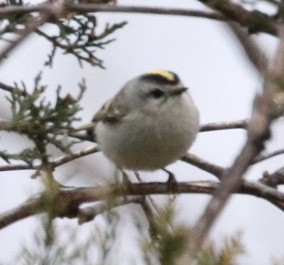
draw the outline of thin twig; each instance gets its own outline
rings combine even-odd
[[[207,132],[223,130],[240,129],[247,129],[248,121],[248,119],[243,119],[241,120],[231,121],[213,122],[201,125],[199,129],[199,132]],[[70,133],[69,136],[79,139],[84,140],[90,141],[92,140],[90,136],[86,134],[81,134],[74,132],[75,133]]]
[[[98,215],[108,211],[113,208],[124,205],[133,203],[138,204],[144,203],[143,202],[144,198],[141,196],[135,196],[127,198],[123,197],[120,199],[109,202],[111,203],[105,202],[101,202],[93,206],[86,207],[82,208],[79,209],[78,214],[78,223],[81,224],[88,222],[92,220]]]
[[[195,166],[213,175],[219,179],[221,180],[222,177],[225,171],[225,168],[221,167],[204,160],[197,156],[192,154],[187,153],[187,154],[182,157],[181,160],[185,162]]]
[[[48,164],[54,168],[58,167],[72,161],[88,155],[96,153],[100,151],[98,147],[94,146],[95,147],[89,147],[83,150],[78,151],[73,153],[69,155],[65,155],[56,159],[52,161]],[[37,170],[41,168],[41,165],[18,164],[17,164],[11,165],[4,165],[0,166],[0,172],[2,171],[6,171],[25,170]]]
[[[8,92],[13,92],[14,88],[14,87],[7,85],[1,82],[0,83],[0,89],[4,90]]]
[[[239,192],[243,192],[242,191],[246,194],[254,195],[255,196],[266,199],[268,201],[276,205],[281,209],[284,210],[284,193],[277,190],[261,183],[262,182],[252,182],[244,180],[243,181],[241,188],[240,186]]]
[[[64,9],[65,12],[87,13],[92,12],[127,13],[155,14],[162,15],[172,15],[192,17],[211,19],[221,21],[227,21],[229,20],[237,22],[241,25],[249,28],[254,21],[259,21],[258,28],[254,29],[258,32],[265,32],[277,36],[278,34],[278,27],[276,23],[263,14],[247,10],[241,6],[233,3],[234,2],[226,2],[226,4],[216,4],[216,1],[210,0],[200,0],[200,2],[221,13],[199,11],[193,10],[172,8],[160,7],[151,7],[131,6],[99,4],[80,3],[78,4],[66,3]],[[42,12],[50,9],[49,3],[30,6],[9,6],[0,9],[0,15],[4,16],[11,14],[24,14],[34,12]]]
[[[171,15],[184,16],[204,18],[223,21],[224,17],[221,15],[216,13],[193,10],[173,8],[157,7],[151,7],[131,6],[115,5],[101,4],[97,4],[81,3],[77,4],[65,3],[65,11],[68,12],[84,13],[97,12],[120,13],[137,13],[148,14]],[[9,6],[0,9],[0,15],[19,14],[23,14],[35,12],[40,12],[45,11],[50,9],[50,4],[46,3],[44,4],[35,5],[29,6]]]
[[[87,134],[89,133],[72,132],[72,130],[69,134],[68,132],[68,136],[74,138],[85,141],[94,142],[95,142],[95,141],[92,136],[92,135]]]
[[[27,5],[19,6],[11,5],[5,6],[0,8],[0,16],[15,15],[19,15],[31,13],[36,12],[45,12],[47,8],[48,10],[50,4],[43,3],[45,4],[31,5]]]
[[[112,5],[90,4],[77,4],[67,3],[66,7],[69,11],[82,13],[89,12],[109,12],[114,13],[118,12],[121,13],[139,13],[150,14],[169,15],[186,16],[190,17],[205,18],[216,20],[224,20],[224,17],[221,15],[216,13],[193,10],[173,8],[159,7],[150,7],[132,6]]]
[[[53,167],[57,167],[79,158],[81,158],[85,156],[99,152],[101,150],[96,146],[92,147],[89,147],[83,150],[78,151],[66,156],[67,155],[58,158],[54,160],[50,163]]]
[[[12,165],[14,164],[11,164],[7,165],[1,165],[0,168],[0,172],[6,171],[10,171],[25,170],[33,170],[40,169],[38,168],[40,167],[26,164],[18,164]]]
[[[263,177],[258,181],[261,183],[274,188],[277,188],[278,185],[283,185],[284,183],[284,167],[281,168],[272,173],[268,173],[266,170],[263,175]]]
[[[243,120],[239,120],[227,122],[228,121],[222,122],[215,122],[202,125],[200,127],[199,131],[202,132],[214,131],[219,130],[238,129],[247,129],[248,119],[241,119]]]
[[[223,16],[227,18],[227,21],[234,21],[248,29],[248,32],[252,33],[263,32],[276,36],[278,36],[279,32],[279,27],[277,23],[271,18],[265,14],[257,11],[249,11],[243,6],[232,1],[226,1],[226,3],[220,3],[213,0],[198,0],[202,3],[214,10],[220,12]]]
[[[32,197],[17,207],[0,215],[0,229],[5,227],[11,224],[28,217],[37,214],[37,209],[39,209],[41,204],[41,201],[39,197]]]
[[[280,149],[280,150],[275,151],[268,154],[264,154],[260,155],[257,157],[256,158],[253,162],[253,164],[255,164],[271,158],[276,156],[284,154],[284,149]]]
[[[242,29],[240,25],[235,23],[229,22],[228,24],[235,35],[238,39],[244,50],[247,56],[247,57],[251,63],[256,69],[259,73],[261,75],[262,75],[266,72],[268,65],[268,60],[265,54],[264,53],[255,41],[249,37],[247,33]]]
[[[18,88],[5,84],[1,82],[0,83],[0,89],[2,89],[3,90],[11,93],[15,91],[16,88],[17,90],[17,92],[21,94],[23,96],[27,96],[27,92],[23,90],[21,90]]]

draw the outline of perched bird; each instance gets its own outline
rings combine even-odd
[[[199,129],[199,113],[187,89],[175,73],[165,70],[157,70],[146,74],[141,75],[127,82],[115,96],[104,104],[100,110],[96,113],[93,119],[94,126],[93,133],[99,146],[103,153],[121,169],[151,171],[163,168],[179,159],[187,151],[194,141]]]

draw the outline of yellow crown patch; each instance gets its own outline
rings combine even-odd
[[[157,75],[162,77],[172,82],[176,80],[176,75],[173,73],[169,71],[165,70],[154,70],[149,73],[152,75]]]

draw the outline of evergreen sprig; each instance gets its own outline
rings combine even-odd
[[[142,242],[142,250],[144,254],[143,258],[146,264],[150,265],[158,263],[157,258],[159,259],[159,264],[164,265],[180,264],[195,265],[234,265],[239,257],[245,254],[245,250],[241,240],[241,232],[221,240],[222,244],[212,241],[208,242],[198,254],[192,253],[190,245],[193,243],[194,237],[194,231],[187,225],[179,224],[175,224],[176,206],[170,201],[163,209],[159,209],[159,213],[154,216],[153,220],[149,220],[155,227],[156,235],[149,240],[148,238]]]
[[[19,159],[31,163],[32,160],[38,158],[47,163],[48,155],[46,147],[49,143],[65,153],[69,153],[71,145],[75,144],[74,142],[63,140],[62,135],[73,129],[72,128],[73,122],[79,120],[76,115],[81,109],[79,102],[81,99],[85,90],[85,86],[84,81],[79,85],[80,91],[78,95],[74,97],[69,94],[62,96],[60,85],[57,89],[55,103],[48,101],[44,96],[47,86],[41,84],[41,73],[35,79],[34,86],[31,92],[28,92],[26,85],[22,82],[21,88],[17,83],[7,99],[11,105],[12,120],[8,127],[6,125],[5,130],[15,132],[26,135],[34,144],[34,148],[24,150],[17,155],[9,154],[5,151],[0,151],[0,157],[7,161],[11,159]]]
[[[245,250],[243,245],[241,242],[240,238],[240,234],[239,233],[235,235],[224,239],[223,238],[221,247],[211,241],[199,254],[197,260],[198,260],[198,264],[207,265],[232,265],[236,264],[236,259],[245,254]]]
[[[107,44],[109,44],[115,40],[114,38],[109,38],[110,35],[127,24],[126,22],[116,23],[111,25],[107,24],[101,33],[97,33],[97,20],[95,16],[91,14],[77,15],[71,14],[71,19],[62,19],[53,23],[57,28],[57,34],[48,34],[41,30],[37,30],[36,32],[52,44],[52,51],[48,54],[48,59],[45,63],[46,66],[52,66],[55,55],[58,49],[62,50],[66,54],[71,54],[75,56],[81,67],[83,62],[87,62],[93,66],[97,66],[104,69],[103,61],[95,55],[97,49],[104,49]]]
[[[110,37],[115,31],[125,26],[128,22],[115,23],[111,25],[107,23],[103,30],[98,33],[97,24],[97,18],[92,14],[86,14],[78,15],[74,13],[67,13],[62,18],[55,21],[47,21],[55,27],[53,33],[49,34],[43,30],[37,29],[36,33],[52,44],[52,48],[45,63],[46,66],[53,66],[55,56],[57,51],[60,50],[65,54],[71,54],[76,58],[81,66],[85,62],[104,69],[103,60],[97,57],[95,54],[98,49],[104,49],[105,46],[113,42],[115,38]],[[30,13],[32,14],[13,14],[0,17],[0,41],[13,42],[13,34],[20,34],[27,25],[29,23],[34,20],[38,19],[38,15]],[[17,1],[14,5],[26,5],[20,0],[14,0]],[[5,7],[11,4],[4,4]]]

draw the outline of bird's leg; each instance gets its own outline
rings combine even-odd
[[[127,201],[127,190],[128,192],[131,188],[131,181],[130,181],[128,176],[121,167],[116,167],[115,175],[116,183],[119,185],[121,185],[120,182],[122,176],[122,188],[124,192],[124,194],[122,196],[123,200],[126,201]]]
[[[165,168],[161,169],[166,172],[168,174],[168,178],[167,183],[174,183],[172,182],[176,183],[177,182],[175,178],[175,175],[170,171]]]
[[[168,175],[168,179],[166,183],[167,183],[168,189],[170,191],[174,193],[177,187],[177,182],[174,174],[168,170],[164,168],[162,170],[166,172]]]

